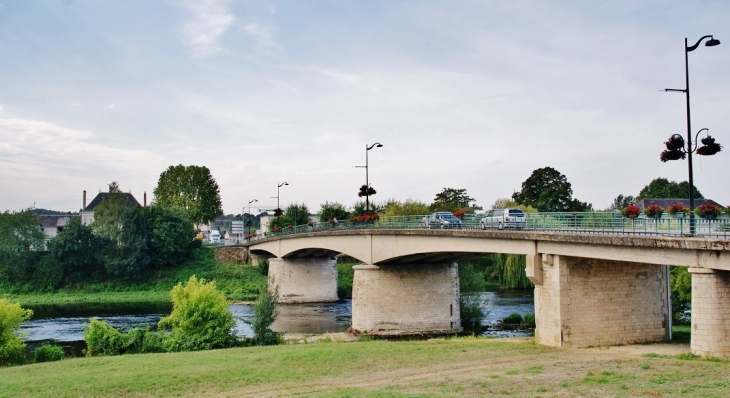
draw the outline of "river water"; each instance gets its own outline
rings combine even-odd
[[[46,341],[65,342],[83,341],[84,326],[92,316],[124,331],[137,327],[155,327],[160,318],[170,313],[171,308],[167,306],[125,306],[105,304],[95,305],[84,304],[73,306],[50,306],[28,307],[34,310],[34,318],[27,322],[21,324],[21,332],[27,334],[24,340],[28,342],[42,342]],[[351,299],[332,303],[279,305],[279,317],[272,326],[273,331],[295,333],[311,333],[342,332],[347,330],[351,323]],[[494,328],[498,321],[512,313],[523,315],[534,312],[533,290],[511,291],[500,290],[481,293],[482,307],[486,314],[483,325],[488,327],[485,334],[500,337],[530,335],[529,331],[505,331]],[[231,305],[230,309],[236,322],[236,333],[240,336],[252,336],[252,331],[247,321],[253,320],[253,307],[246,305]]]

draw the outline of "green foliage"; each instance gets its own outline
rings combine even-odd
[[[527,278],[525,272],[525,256],[521,255],[509,254],[495,253],[489,255],[473,257],[459,262],[460,270],[465,266],[470,265],[480,272],[487,284],[496,285],[511,288],[530,288],[534,286]]]
[[[636,199],[630,195],[625,197],[620,194],[613,201],[611,206],[606,210],[611,211],[619,211],[625,208],[630,205],[634,205],[636,203]]]
[[[10,303],[4,298],[0,298],[0,366],[18,364],[22,364],[25,360],[25,345],[21,340],[24,335],[17,333],[20,328],[21,323],[28,320],[32,317],[33,311],[24,309],[17,303]]]
[[[38,252],[36,256],[36,260],[33,261],[33,269],[30,275],[30,281],[36,291],[53,292],[61,283],[63,275],[63,264],[48,252]]]
[[[44,236],[40,229],[36,215],[29,210],[25,210],[20,212],[12,212],[6,211],[0,214],[0,277],[14,281],[22,280],[26,277],[28,261],[29,259],[28,254],[35,250],[43,247],[44,240]]]
[[[279,232],[279,227],[282,229],[287,228],[291,225],[293,228],[294,224],[294,220],[288,215],[281,215],[283,216],[276,217],[270,220],[268,224],[269,231],[274,232]]]
[[[276,319],[278,315],[278,310],[275,306],[279,296],[277,285],[272,289],[263,289],[260,293],[254,305],[254,317],[251,326],[254,333],[253,340],[254,344],[259,345],[275,345],[280,343],[281,339],[279,334],[271,330],[270,327]]]
[[[430,213],[429,205],[423,202],[411,199],[408,199],[404,202],[394,201],[388,204],[385,210],[385,214],[383,215],[390,216],[424,215]]]
[[[385,203],[376,203],[371,201],[369,204],[371,209],[368,212],[366,209],[366,204],[363,200],[363,202],[358,202],[353,205],[353,210],[350,214],[350,216],[356,216],[368,214],[378,213],[382,213],[385,209]]]
[[[145,210],[141,207],[135,207],[123,214],[122,219],[119,220],[119,229],[111,238],[112,242],[105,256],[105,266],[108,273],[117,276],[134,279],[142,277],[142,271],[150,265],[151,259],[148,251],[149,229],[145,217]]]
[[[94,234],[92,228],[88,226],[82,225],[79,218],[73,218],[67,226],[49,242],[49,249],[53,257],[57,259],[61,264],[64,272],[67,277],[69,282],[76,282],[85,280],[104,271],[103,264],[101,259],[104,248],[110,243],[99,235]]]
[[[689,324],[691,320],[686,314],[691,307],[692,285],[692,280],[691,275],[686,267],[672,266],[670,272],[671,299],[673,322],[676,324]]]
[[[535,314],[533,313],[529,313],[524,316],[524,324],[528,326],[529,327],[535,328],[536,327],[536,323]]]
[[[520,314],[516,313],[511,313],[502,320],[503,324],[508,325],[520,325],[524,323],[524,319],[523,318]]]
[[[167,208],[174,208],[184,211],[192,222],[206,224],[214,220],[223,213],[219,187],[206,166],[185,166],[181,164],[176,166],[170,166],[160,175],[157,186],[154,190],[155,204]]]
[[[309,210],[307,206],[303,204],[294,203],[286,207],[284,214],[290,219],[292,225],[305,225],[309,220]]]
[[[195,276],[191,276],[185,285],[179,284],[173,288],[171,295],[172,297],[173,309],[170,315],[160,320],[158,327],[171,329],[171,339],[167,349],[173,351],[187,351],[229,347],[235,345],[236,337],[232,330],[235,323],[225,296],[216,289],[215,281],[206,283],[203,279],[198,280]]]
[[[100,356],[111,355],[119,355],[123,353],[124,338],[123,333],[106,323],[95,318],[91,318],[90,324],[84,324],[84,339],[87,345],[86,356],[102,355]]]
[[[481,207],[470,204],[476,200],[467,195],[466,189],[461,189],[445,188],[436,195],[434,201],[430,206],[430,212],[443,211],[453,212],[459,209],[463,210],[468,213],[472,213],[476,210],[480,210],[483,208]]]
[[[499,198],[494,203],[491,208],[493,209],[516,208],[520,208],[526,213],[537,212],[536,208],[526,205],[520,204],[515,201],[508,198]]]
[[[483,292],[486,287],[485,279],[483,270],[479,270],[475,264],[468,262],[461,262],[458,268],[459,274],[460,290],[461,294]]]
[[[86,355],[91,357],[96,355],[103,356],[143,353],[165,352],[165,345],[166,341],[170,340],[170,336],[162,332],[155,332],[145,328],[134,328],[125,333],[96,318],[92,318],[89,324],[84,324],[85,333],[84,338],[87,344]]]
[[[65,359],[65,354],[63,348],[55,344],[45,343],[34,351],[34,362],[38,363],[45,362],[57,361]]]
[[[636,201],[647,198],[648,199],[671,198],[689,198],[689,184],[686,180],[679,183],[674,181],[670,181],[666,178],[656,178],[641,190],[636,199]],[[700,199],[704,198],[695,185],[693,195],[695,199]]]
[[[154,206],[143,209],[148,229],[149,239],[147,250],[150,256],[152,264],[161,267],[168,267],[184,263],[189,257],[192,243],[195,239],[196,232],[191,221],[187,219],[186,214],[178,209],[170,209],[158,206]]]
[[[550,167],[546,167],[535,170],[528,179],[523,182],[521,191],[513,193],[512,198],[518,203],[536,208],[540,212],[586,211],[593,207],[589,204],[572,198],[572,188],[566,177],[555,169]]]
[[[348,299],[352,298],[352,291],[353,287],[354,273],[353,266],[360,264],[359,262],[339,262],[338,260],[337,267],[337,293],[339,299]]]
[[[463,292],[460,296],[460,311],[461,325],[464,331],[464,332],[476,334],[481,333],[482,327],[482,322],[486,315],[483,309],[483,305],[481,295],[476,293],[469,293],[465,294]]]

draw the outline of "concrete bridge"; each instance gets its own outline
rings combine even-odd
[[[282,236],[256,241],[248,245],[251,256],[269,258],[269,283],[279,285],[281,302],[337,301],[337,275],[334,256],[343,253],[365,263],[354,267],[352,310],[352,328],[376,335],[455,333],[460,331],[458,259],[484,253],[526,254],[526,274],[535,287],[536,343],[552,346],[588,347],[662,341],[671,336],[669,265],[688,267],[692,277],[692,332],[691,352],[697,355],[730,358],[730,241],[722,239],[624,235],[603,235],[514,231],[436,230],[401,229],[362,229],[316,232]]]

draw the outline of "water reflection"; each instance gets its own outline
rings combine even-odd
[[[33,320],[21,324],[21,332],[27,333],[26,341],[46,341],[69,342],[83,340],[84,331],[83,326],[92,316],[109,323],[113,327],[126,331],[135,327],[155,327],[160,318],[170,313],[170,306],[118,305],[103,304],[94,306],[55,306],[31,307],[35,311]],[[334,303],[292,304],[279,306],[280,315],[272,326],[273,331],[296,333],[317,333],[346,331],[351,323],[351,299]],[[532,291],[508,291],[500,290],[481,293],[480,296],[486,315],[483,325],[487,327],[485,334],[502,337],[529,334],[523,331],[504,331],[493,329],[498,321],[515,312],[523,316],[534,311]],[[236,322],[235,329],[238,336],[253,336],[249,322],[253,320],[253,307],[245,305],[232,305],[230,309]]]

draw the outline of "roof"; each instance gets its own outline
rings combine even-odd
[[[679,202],[689,207],[689,199],[676,198],[672,199],[658,198],[654,199],[648,198],[650,199],[643,199],[637,202],[636,204],[642,211],[648,206],[652,204],[658,205],[665,209],[667,209],[670,205],[674,203]],[[694,199],[695,207],[699,206],[706,203],[711,203],[722,209],[725,207],[712,200],[708,199]]]
[[[140,204],[134,197],[131,193],[117,193],[101,192],[89,203],[87,207],[82,210],[85,211],[93,211],[96,207],[102,203],[102,201],[111,195],[118,195],[123,197],[127,204],[131,207],[140,206]]]
[[[59,215],[39,215],[38,219],[40,226],[45,228],[52,227],[63,227],[68,225],[72,217],[77,217],[79,216]]]

